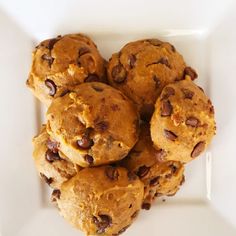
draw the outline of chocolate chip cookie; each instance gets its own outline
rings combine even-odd
[[[49,185],[53,188],[60,188],[61,184],[69,179],[78,173],[82,168],[72,163],[63,153],[59,151],[58,143],[49,138],[49,135],[47,134],[45,126],[43,126],[39,135],[34,138],[33,141],[34,149],[33,154],[33,158],[37,169],[42,179]]]
[[[142,204],[143,196],[143,184],[136,175],[131,175],[125,168],[108,166],[101,166],[103,167],[86,168],[81,171],[71,179],[63,184],[58,195],[57,202],[59,208],[62,216],[75,227],[83,231],[88,235],[118,235],[125,231],[132,223],[137,216]]]
[[[214,109],[210,100],[206,95],[201,88],[194,84],[190,79],[185,80],[170,84],[164,88],[155,105],[155,111],[152,117],[151,124],[151,135],[154,145],[163,149],[167,154],[165,158],[169,160],[174,160],[186,163],[194,159],[202,153],[206,149],[215,133],[216,127],[214,117]]]
[[[150,133],[150,128],[148,124],[142,124],[141,129],[139,140],[129,154],[127,158],[122,161],[122,165],[126,167],[129,171],[134,173],[139,176],[145,187],[144,190],[144,198],[142,207],[145,209],[149,209],[154,198],[165,195],[170,196],[174,195],[178,190],[184,179],[184,166],[180,162],[174,161],[164,161],[166,154],[162,149],[155,149],[151,140]]]
[[[110,84],[114,87],[120,90],[131,99],[135,102],[141,114],[142,119],[149,120],[154,110],[154,105],[164,86],[175,81],[184,79],[185,75],[189,75],[194,80],[197,76],[196,72],[191,68],[186,66],[183,58],[176,50],[174,46],[167,42],[163,42],[157,39],[147,39],[145,40],[140,40],[126,44],[119,53],[113,54],[108,64],[108,79]]]
[[[60,144],[60,150],[73,162],[83,167],[105,164],[120,160],[125,157],[136,142],[138,138],[139,119],[137,111],[135,107],[131,101],[119,91],[105,84],[96,82],[92,82],[79,85],[62,97],[59,97],[53,100],[51,105],[48,110],[47,115],[48,122],[47,129],[51,137]]]
[[[94,42],[87,36],[80,34],[70,34],[63,36],[59,36],[56,38],[49,39],[42,42],[38,45],[33,53],[32,58],[33,62],[27,83],[27,86],[31,89],[35,96],[48,106],[51,103],[52,99],[63,95],[71,87],[85,82],[98,81],[105,81],[105,61],[101,56]]]

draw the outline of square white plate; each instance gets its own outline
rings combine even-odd
[[[139,218],[123,235],[138,236],[148,235],[179,236],[236,236],[236,111],[235,107],[236,97],[236,2],[232,0],[161,0],[153,1],[125,0],[113,1],[97,0],[71,1],[47,0],[36,1],[24,0],[0,0],[0,128],[0,236],[7,236],[78,236],[83,234],[69,226],[59,215],[49,202],[48,197],[49,193],[47,188],[40,182],[35,170],[31,156],[32,150],[31,141],[44,119],[44,110],[27,89],[25,83],[30,68],[31,54],[32,49],[40,40],[60,34],[75,32],[86,33],[95,41],[103,56],[107,59],[129,41],[137,39],[155,37],[170,41],[183,55],[187,63],[197,69],[199,76],[197,83],[203,86],[215,105],[217,125],[217,135],[208,151],[197,160],[189,164],[186,169],[186,183],[175,197],[171,198],[160,199],[149,211],[142,211]]]

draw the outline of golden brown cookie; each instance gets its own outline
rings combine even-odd
[[[151,124],[151,135],[154,145],[155,145],[163,149],[166,153],[166,159],[180,161],[185,163],[191,161],[202,153],[206,148],[215,134],[216,126],[215,128],[214,110],[210,100],[201,89],[190,80],[186,80],[180,81],[169,85],[164,88],[155,105],[155,111],[152,117]]]
[[[37,170],[44,181],[53,188],[60,188],[61,184],[77,174],[81,167],[74,164],[61,152],[57,149],[59,148],[57,143],[51,139],[50,139],[48,134],[47,134],[45,126],[42,127],[40,134],[33,139],[33,143],[34,147],[33,156]]]
[[[81,34],[69,34],[67,35],[61,36],[43,41],[38,45],[33,53],[32,58],[33,61],[27,84],[37,98],[39,98],[42,102],[48,106],[50,105],[52,99],[61,96],[69,89],[74,86],[85,82],[98,81],[102,82],[105,81],[105,61],[101,56],[96,46],[92,40],[86,36]]]
[[[151,140],[150,133],[150,127],[146,124],[142,124],[141,129],[140,136],[139,140],[129,154],[127,158],[122,161],[122,165],[126,167],[129,171],[138,175],[145,186],[144,191],[144,198],[142,207],[145,209],[150,209],[152,201],[156,197],[164,195],[171,196],[175,194],[179,189],[184,180],[184,166],[180,162],[174,161],[164,161],[165,153],[160,149],[155,149]]]
[[[160,94],[164,86],[174,81],[183,79],[186,74],[191,75],[194,80],[197,75],[194,70],[189,67],[187,67],[182,57],[170,43],[161,41],[156,39],[147,39],[145,40],[140,40],[126,44],[119,53],[113,54],[108,64],[108,79],[110,84],[121,91],[131,99],[132,99],[137,106],[141,114],[141,119],[149,120],[154,110],[154,105],[157,98]]]
[[[74,90],[61,97],[54,99],[48,110],[47,115],[48,122],[47,129],[51,137],[60,143],[60,149],[71,161],[84,167],[88,166],[105,164],[120,160],[125,157],[136,142],[138,137],[138,115],[133,103],[119,91],[105,84],[96,82],[84,83],[74,88]]]
[[[74,177],[63,184],[57,198],[57,203],[62,216],[75,227],[83,231],[88,235],[118,235],[131,225],[140,210],[143,198],[143,184],[136,175],[132,175],[124,168],[120,167],[102,166],[103,167],[86,168],[81,171]]]

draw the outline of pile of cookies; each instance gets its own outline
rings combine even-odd
[[[38,99],[48,107],[46,116],[47,122],[42,128],[39,134],[33,139],[34,149],[33,157],[40,176],[53,190],[51,199],[56,203],[62,216],[75,227],[83,231],[88,235],[118,235],[125,231],[136,218],[141,208],[148,210],[156,197],[173,195],[177,192],[184,181],[184,165],[198,156],[206,149],[215,133],[214,109],[211,102],[202,89],[193,82],[197,77],[197,73],[191,67],[187,66],[183,58],[170,43],[154,39],[139,40],[127,44],[107,62],[102,57],[93,41],[85,35],[79,34],[69,34],[44,41],[38,45],[33,53],[33,61],[27,85]]]

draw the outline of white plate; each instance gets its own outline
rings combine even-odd
[[[215,106],[217,123],[217,134],[210,148],[202,157],[187,166],[186,175],[186,183],[175,197],[169,198],[164,202],[160,199],[149,212],[142,211],[138,220],[124,235],[137,236],[149,235],[182,236],[231,236],[236,235],[236,149],[235,141],[236,127],[236,111],[235,107],[236,97],[236,3],[232,0],[187,0],[173,1],[169,0],[151,1],[126,0],[112,1],[98,0],[90,1],[66,1],[46,0],[36,1],[24,0],[18,1],[0,0],[0,104],[0,231],[3,236],[65,236],[77,236],[83,234],[72,228],[60,217],[58,213],[48,202],[48,190],[40,182],[35,170],[31,156],[32,149],[31,144],[32,136],[36,134],[40,123],[44,120],[44,115],[39,104],[25,86],[25,82],[30,66],[31,52],[35,44],[45,38],[72,32],[82,32],[87,34],[95,40],[104,57],[109,58],[112,52],[119,50],[122,45],[131,40],[148,37],[157,37],[172,42],[184,56],[188,64],[197,69],[199,76],[197,83],[201,84],[213,101]]]

